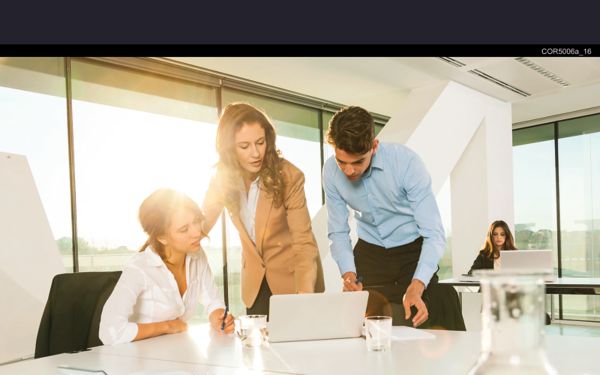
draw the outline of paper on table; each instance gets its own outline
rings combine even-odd
[[[401,326],[393,327],[392,334],[392,341],[403,341],[412,340],[431,339],[435,339],[435,335],[429,332],[423,330],[410,327]]]

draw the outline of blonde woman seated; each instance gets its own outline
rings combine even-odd
[[[483,249],[481,249],[468,273],[470,276],[474,270],[485,269],[499,269],[501,262],[500,251],[509,250],[516,250],[513,236],[506,222],[499,220],[492,223],[489,227]]]
[[[141,250],[128,261],[116,286],[103,308],[99,330],[99,336],[102,342],[109,345],[139,340],[164,334],[181,332],[187,329],[187,321],[194,315],[199,301],[204,305],[212,328],[220,332],[231,333],[234,327],[233,318],[230,314],[223,320],[225,306],[216,286],[205,254],[200,245],[200,239],[205,236],[201,229],[204,218],[198,205],[191,199],[185,195],[170,189],[159,189],[146,198],[139,209],[139,220],[148,238]]]

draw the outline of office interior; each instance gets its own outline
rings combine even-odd
[[[510,224],[518,249],[553,249],[554,272],[558,277],[600,278],[600,59],[589,57],[223,57],[117,57],[113,58],[1,57],[0,62],[0,154],[7,171],[9,158],[19,163],[18,179],[3,175],[0,187],[0,232],[6,240],[0,253],[0,289],[11,304],[2,308],[0,364],[30,358],[53,276],[59,273],[118,270],[146,239],[137,222],[137,210],[143,198],[159,187],[175,187],[201,203],[217,158],[214,142],[219,110],[229,103],[243,100],[265,110],[276,126],[278,147],[285,157],[305,172],[307,202],[324,269],[326,292],[342,290],[339,272],[329,252],[323,192],[321,188],[321,166],[334,153],[323,137],[335,111],[347,105],[361,105],[374,115],[379,140],[403,143],[418,152],[429,170],[448,241],[438,274],[441,280],[465,274],[482,245],[489,223],[500,218]],[[240,294],[240,243],[232,224],[224,216],[202,244],[220,289],[228,294],[228,302],[234,315],[244,314]],[[546,329],[547,335],[600,336],[600,298],[596,295],[552,295],[546,296],[546,309],[553,321]],[[476,293],[462,293],[463,313],[469,331],[480,331],[481,296]],[[207,321],[201,306],[194,322]],[[224,279],[224,250],[228,268]]]

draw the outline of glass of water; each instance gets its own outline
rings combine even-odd
[[[267,328],[267,315],[247,315],[239,317],[239,335],[245,347],[258,347],[266,344],[268,339]]]
[[[391,348],[392,317],[386,316],[371,316],[365,318],[365,332],[367,348],[370,351],[385,351]]]

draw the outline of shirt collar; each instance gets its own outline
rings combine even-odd
[[[374,152],[376,153],[372,156],[371,163],[371,164],[365,174],[366,177],[370,177],[373,168],[379,169],[380,170],[384,170],[384,166],[383,159],[379,156],[379,152]]]
[[[164,263],[160,256],[155,252],[151,246],[148,246],[144,251],[148,265],[157,267],[160,266],[164,265]]]
[[[151,246],[148,246],[144,251],[148,265],[158,267],[164,265],[162,258],[155,252]],[[186,263],[188,258],[197,258],[201,257],[201,253],[204,249],[199,249],[197,252],[191,253],[186,254]]]
[[[260,175],[259,175],[251,182],[250,186],[258,186],[258,185],[260,182]],[[243,178],[241,178],[240,181],[239,185],[240,187],[240,191],[244,193],[245,191],[245,184]]]

